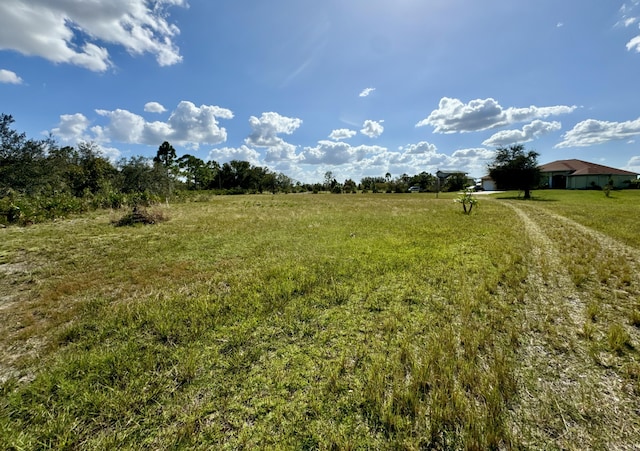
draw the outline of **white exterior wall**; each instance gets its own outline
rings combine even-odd
[[[482,186],[483,190],[488,191],[493,191],[497,190],[497,188],[494,180],[490,179],[483,179],[482,182]]]

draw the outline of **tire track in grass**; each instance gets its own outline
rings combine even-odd
[[[637,252],[608,237],[568,219],[539,208],[514,202],[503,203],[515,211],[522,222],[526,239],[530,241],[531,253],[528,257],[527,293],[522,310],[523,326],[519,351],[521,365],[517,370],[521,388],[520,402],[513,409],[513,433],[523,445],[537,447],[543,444],[547,447],[565,449],[638,449],[640,445],[640,399],[629,382],[610,366],[599,364],[594,359],[592,342],[585,336],[583,328],[589,307],[593,300],[590,290],[578,288],[562,254],[573,237],[579,237],[632,260],[634,267],[638,267]],[[596,272],[595,261],[584,261],[588,273]]]

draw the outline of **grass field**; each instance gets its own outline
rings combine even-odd
[[[640,227],[637,217],[640,191],[614,192],[609,199],[601,192],[539,191],[533,201],[521,201],[508,193],[483,197],[469,216],[448,195],[406,194],[198,196],[191,202],[159,207],[170,220],[151,226],[115,227],[110,223],[121,213],[105,212],[32,227],[0,229],[0,443],[11,449],[581,449],[632,449],[640,447]]]

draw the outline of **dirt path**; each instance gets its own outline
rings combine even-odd
[[[529,240],[532,251],[528,258],[527,294],[523,307],[523,331],[518,355],[521,364],[518,376],[522,388],[520,404],[513,411],[514,432],[527,445],[546,443],[553,449],[640,449],[640,369],[638,363],[640,340],[638,329],[631,324],[630,318],[640,299],[639,252],[600,233],[530,203],[507,201],[505,205],[514,210],[523,224],[525,239]],[[612,349],[610,338],[612,329],[626,331],[630,341],[621,349]],[[619,262],[618,271],[612,271],[607,265],[610,261]]]

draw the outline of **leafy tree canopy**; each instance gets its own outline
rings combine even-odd
[[[498,189],[511,190],[520,190],[524,191],[524,198],[529,200],[531,190],[538,185],[540,178],[540,172],[537,159],[539,155],[536,151],[526,151],[522,144],[517,144],[506,147],[499,147],[496,152],[496,156],[493,162],[489,166],[489,174],[496,184]]]
[[[159,146],[156,157],[152,159],[156,163],[162,164],[166,169],[172,166],[176,157],[176,152],[173,146],[169,142],[165,141]]]

